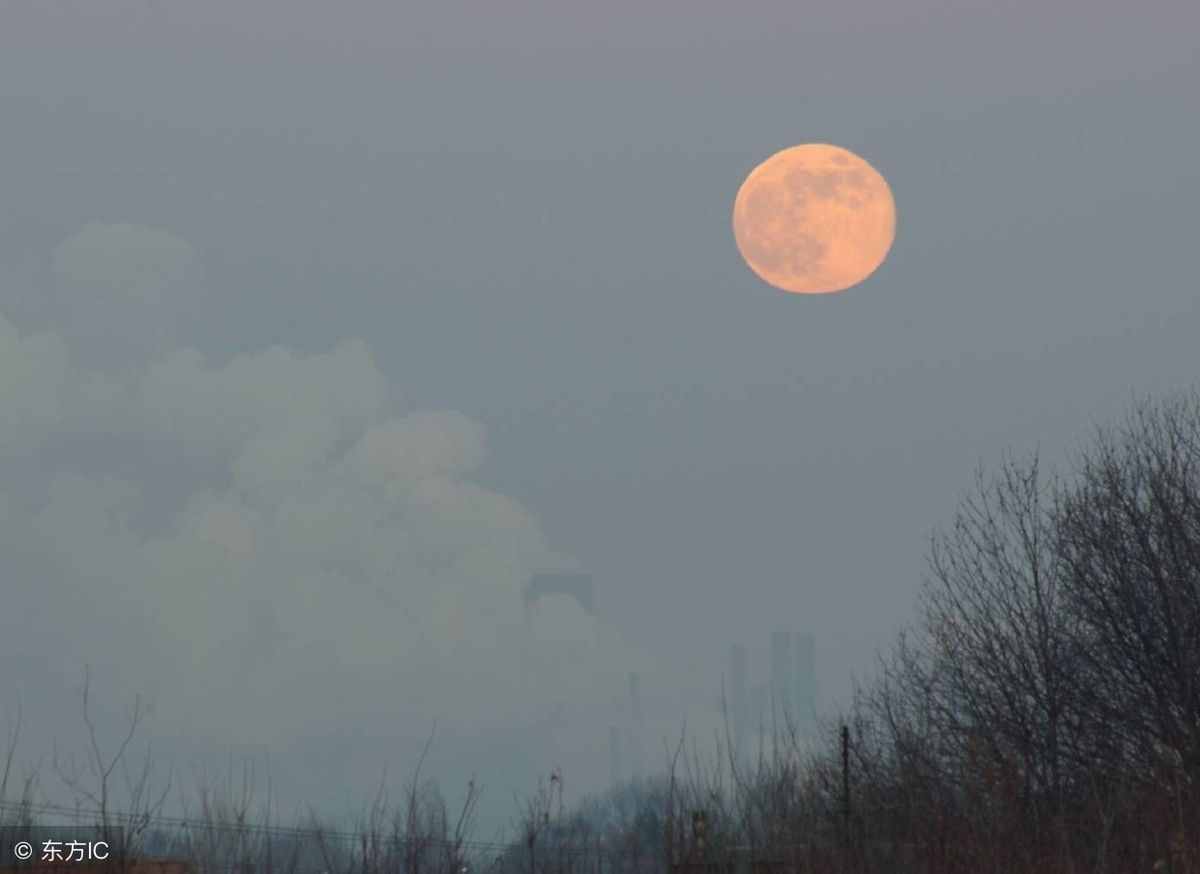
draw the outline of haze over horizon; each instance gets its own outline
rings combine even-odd
[[[0,611],[0,721],[20,702],[31,758],[79,737],[77,690],[87,663],[112,731],[135,694],[147,696],[154,750],[183,770],[267,753],[282,797],[342,811],[371,797],[383,766],[399,782],[436,726],[428,770],[451,796],[473,772],[487,788],[487,823],[504,824],[513,798],[558,765],[575,796],[606,785],[608,726],[621,722],[628,671],[642,676],[651,756],[684,725],[710,733],[730,643],[748,644],[760,680],[771,630],[814,631],[822,704],[842,701],[914,608],[929,532],[946,523],[979,464],[1037,449],[1056,464],[1136,395],[1195,385],[1200,314],[1193,253],[1200,185],[1198,6],[1187,2],[995,4],[829,2],[800,15],[791,3],[565,6],[545,3],[405,5],[224,0],[188,5],[117,1],[0,4],[0,533],[6,600]],[[867,158],[893,187],[899,222],[888,260],[862,285],[826,299],[795,299],[764,286],[739,259],[729,226],[733,196],[747,171],[776,150],[799,142],[835,142]],[[596,617],[566,598],[546,598],[527,627],[519,594],[530,573],[561,568],[594,575]]]

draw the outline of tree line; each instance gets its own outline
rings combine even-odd
[[[1048,471],[1036,455],[1005,458],[990,472],[981,469],[952,516],[929,540],[928,570],[911,623],[879,657],[876,672],[858,686],[846,711],[823,721],[814,746],[792,725],[771,725],[770,738],[749,761],[737,752],[729,731],[715,741],[716,757],[685,736],[666,750],[663,773],[565,809],[557,771],[516,809],[512,839],[484,844],[470,839],[478,786],[469,785],[463,809],[451,815],[434,783],[415,777],[397,807],[378,799],[353,837],[322,841],[313,822],[322,872],[333,874],[459,874],[486,869],[502,874],[726,874],[834,874],[838,872],[1200,872],[1200,392],[1136,402],[1122,420],[1096,429],[1060,472]],[[185,853],[199,871],[256,870],[311,868],[267,841],[243,841],[217,852],[214,834],[237,833],[253,817],[245,792],[230,802],[204,796],[202,812],[214,829]],[[93,737],[88,771],[61,774],[105,812],[116,761],[101,752]],[[134,784],[145,836],[163,797],[147,790],[145,767]],[[13,786],[11,742],[0,782],[0,800]],[[32,824],[33,805],[26,799],[21,823]]]

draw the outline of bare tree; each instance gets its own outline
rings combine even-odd
[[[421,753],[407,785],[401,826],[397,823],[398,844],[403,848],[403,871],[408,874],[460,874],[469,869],[469,848],[482,788],[473,777],[469,780],[460,806],[453,820],[437,782],[423,778],[424,765],[434,738],[432,731]]]
[[[10,785],[16,778],[15,770],[16,754],[19,744],[23,722],[23,710],[18,700],[14,721],[9,727],[3,753],[3,765],[0,769],[0,827],[17,827],[30,828],[33,823],[32,807],[34,800],[36,784],[36,771],[29,771],[20,781],[20,788],[13,799],[9,797]]]
[[[128,720],[128,726],[111,753],[104,752],[91,708],[90,670],[85,668],[82,692],[82,717],[86,730],[86,749],[82,766],[73,757],[63,758],[55,751],[53,758],[54,769],[65,786],[75,794],[77,803],[86,802],[103,839],[111,845],[120,860],[128,860],[135,854],[140,838],[159,814],[170,790],[169,775],[159,792],[155,787],[151,752],[148,746],[142,760],[134,766],[128,761],[127,754],[145,715],[140,696],[135,698]],[[123,782],[122,812],[113,807],[114,794],[119,791],[118,778]]]
[[[1059,524],[1067,590],[1072,610],[1080,617],[1088,645],[1083,650],[1091,678],[1097,683],[1096,717],[1112,726],[1116,733],[1111,752],[1125,768],[1145,773],[1174,764],[1190,780],[1200,779],[1200,396],[1193,392],[1158,403],[1142,401],[1119,427],[1102,429],[1093,447],[1082,453],[1080,485],[1064,500]]]
[[[1000,769],[1016,780],[1023,803],[1048,806],[1053,813],[1061,808],[1069,787],[1071,751],[1082,729],[1078,698],[1081,657],[1077,623],[1066,602],[1055,528],[1056,482],[1045,480],[1036,457],[1022,463],[1007,460],[991,480],[979,473],[974,491],[962,502],[950,530],[934,536],[930,554],[931,577],[922,600],[922,622],[933,652],[930,666],[936,677],[926,684],[939,726],[961,760],[970,754],[985,768]]]
[[[554,836],[554,827],[559,824],[563,810],[563,803],[561,773],[556,768],[548,779],[539,777],[535,791],[525,800],[519,824],[519,832],[524,849],[527,854],[528,873],[534,874],[549,867],[546,854],[553,846],[549,839]]]

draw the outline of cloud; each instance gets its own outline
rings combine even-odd
[[[133,224],[91,222],[63,241],[54,250],[52,260],[54,282],[42,303],[50,320],[70,346],[76,361],[92,370],[133,372],[176,349],[205,292],[199,254],[191,244],[164,229]]]
[[[230,456],[233,475],[246,487],[292,481],[305,476],[322,464],[339,443],[358,433],[383,413],[387,389],[364,343],[351,340],[326,353],[301,358],[278,346],[256,355],[236,357],[222,368],[208,367],[199,352],[184,349],[148,369],[139,386],[141,406],[148,430],[177,442],[188,451],[215,452]]]
[[[60,337],[49,332],[22,337],[11,323],[0,313],[0,438],[0,452],[12,452],[27,446],[30,440],[56,424],[62,415],[63,396],[66,392],[70,366],[67,348]]]
[[[162,229],[126,223],[107,223],[91,222],[58,246],[53,254],[53,269],[60,279],[86,289],[105,292],[144,304],[156,303],[174,286],[186,279],[197,267],[197,253],[189,243]]]
[[[111,444],[166,463],[113,465],[119,451],[82,450],[36,466],[11,453],[0,469],[22,469],[30,485],[0,497],[7,575],[31,583],[15,594],[23,609],[0,618],[0,658],[36,651],[39,661],[22,682],[55,688],[90,663],[115,700],[141,692],[154,702],[156,732],[212,745],[255,744],[277,750],[305,738],[342,736],[352,726],[387,727],[380,757],[414,749],[436,721],[467,733],[458,759],[469,763],[471,738],[518,737],[535,751],[548,742],[542,731],[570,732],[581,749],[604,736],[602,713],[634,658],[618,637],[568,599],[548,597],[527,617],[520,591],[531,573],[572,564],[549,547],[535,517],[519,503],[475,479],[486,456],[485,428],[460,412],[403,410],[364,342],[352,340],[308,356],[278,346],[218,363],[184,348],[126,375],[98,373],[73,364],[66,341],[54,334],[22,335],[0,316],[0,446]],[[539,720],[567,703],[574,720],[569,726]],[[163,469],[180,482],[167,489]]]
[[[482,462],[484,455],[483,428],[460,414],[449,412],[415,414],[386,422],[366,432],[354,452],[355,462],[362,475],[369,479],[379,478],[401,482],[414,482],[424,477],[469,473]]]

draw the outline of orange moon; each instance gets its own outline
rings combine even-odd
[[[802,144],[777,152],[752,170],[738,190],[733,207],[733,230],[738,250],[753,272],[770,285],[792,293],[818,294],[842,291],[864,281],[884,262],[894,240],[896,220],[894,198],[884,177],[864,159],[844,148],[827,144]]]

